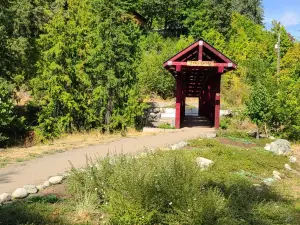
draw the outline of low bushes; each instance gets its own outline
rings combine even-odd
[[[223,146],[216,141],[206,140],[196,140],[191,142],[189,147],[192,151],[179,151],[144,153],[137,157],[128,156],[110,157],[97,161],[95,165],[90,159],[87,169],[83,171],[74,169],[72,175],[68,181],[69,190],[75,196],[75,201],[81,204],[85,202],[91,208],[102,213],[103,220],[113,224],[223,224],[295,224],[300,215],[293,208],[292,203],[284,199],[270,188],[266,187],[259,191],[252,183],[260,181],[238,175],[238,171],[243,170],[253,173],[260,177],[265,177],[275,169],[281,168],[286,162],[286,158],[278,157],[256,150],[250,151],[240,150],[236,148]],[[215,162],[214,166],[206,171],[202,171],[197,167],[195,159],[200,156],[207,157]],[[92,201],[87,202],[88,198]]]

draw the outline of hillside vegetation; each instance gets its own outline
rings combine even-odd
[[[83,169],[73,169],[63,188],[52,187],[47,191],[24,201],[15,202],[11,204],[0,206],[0,224],[83,224],[89,225],[104,224],[139,224],[208,225],[276,225],[298,225],[300,218],[299,183],[299,175],[285,169],[284,165],[290,161],[284,156],[276,156],[262,148],[263,143],[258,142],[254,145],[256,139],[247,139],[248,143],[243,143],[239,140],[232,141],[228,144],[229,139],[220,139],[210,140],[197,139],[190,141],[188,147],[181,150],[169,151],[158,150],[151,152],[146,152],[133,156],[127,155],[115,156],[111,155],[107,158],[94,160],[87,159],[88,165]],[[203,171],[196,162],[197,157],[204,157],[214,161],[213,165]],[[278,180],[270,186],[264,183],[265,179],[272,177],[274,169],[280,173],[283,180]],[[293,164],[292,168],[299,171],[299,165]],[[227,144],[221,144],[223,140],[227,140]]]
[[[27,143],[34,144],[41,141],[58,137],[65,133],[71,133],[96,129],[102,132],[126,131],[128,127],[141,127],[144,107],[143,99],[150,95],[157,95],[163,98],[174,97],[174,78],[162,68],[162,63],[171,56],[197,39],[202,37],[233,60],[239,65],[239,69],[224,76],[222,86],[224,103],[223,107],[240,108],[260,127],[264,126],[273,132],[292,139],[300,139],[299,92],[300,45],[278,22],[274,21],[272,30],[265,30],[263,23],[264,14],[261,0],[227,0],[223,1],[215,0],[163,0],[45,0],[2,0],[0,7],[0,136],[1,146]],[[281,32],[281,71],[276,73],[277,52],[273,49]]]

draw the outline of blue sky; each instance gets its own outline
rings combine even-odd
[[[271,28],[271,21],[275,19],[276,20],[280,21],[286,28],[289,32],[299,40],[300,38],[300,0],[263,0],[264,4],[265,16],[265,21],[264,21],[267,28]]]

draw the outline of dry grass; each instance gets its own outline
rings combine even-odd
[[[7,166],[14,163],[27,161],[32,159],[42,157],[45,155],[49,155],[75,149],[83,148],[89,146],[97,145],[102,143],[106,143],[120,139],[122,137],[120,133],[110,134],[104,134],[98,131],[92,131],[94,132],[81,133],[77,133],[69,135],[65,135],[59,139],[43,144],[38,145],[31,147],[26,148],[22,147],[18,147],[10,148],[0,151],[0,168]],[[126,137],[148,135],[135,130],[129,130]]]

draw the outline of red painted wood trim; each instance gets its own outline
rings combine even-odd
[[[216,93],[215,102],[215,116],[214,114],[215,118],[214,120],[215,124],[215,128],[218,129],[220,128],[220,93]]]
[[[199,41],[196,42],[182,51],[177,54],[167,61],[164,65],[165,66],[166,66],[168,65],[168,61],[172,61],[172,62],[176,61],[176,60],[184,55],[195,48],[197,48],[199,44]]]
[[[228,65],[228,63],[215,63],[213,67],[204,67],[190,66],[188,67],[195,68],[200,68],[198,69],[203,68],[213,68],[222,67],[226,68],[230,67]],[[182,66],[187,66],[187,62],[173,62],[172,65],[175,66],[181,65]]]
[[[164,63],[164,67],[171,66],[167,63],[170,62],[176,62],[178,59],[186,54],[187,54],[195,48],[198,52],[200,44],[198,43],[203,42],[203,46],[205,47],[214,54],[225,62],[227,63],[231,63],[233,68],[236,69],[237,67],[237,65],[228,58],[226,56],[216,49],[202,39],[198,40],[200,41],[197,41],[182,51],[178,53],[174,56]],[[199,53],[200,55],[200,50]],[[200,56],[199,58],[201,58]]]
[[[218,67],[218,73],[224,73],[224,67]]]

